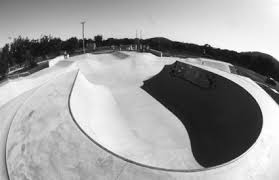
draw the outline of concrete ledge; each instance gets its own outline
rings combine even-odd
[[[152,49],[149,49],[149,52],[157,56],[162,57],[163,55],[164,54],[160,51]]]

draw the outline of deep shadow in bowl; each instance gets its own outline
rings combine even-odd
[[[207,168],[220,165],[228,162],[238,157],[250,148],[256,141],[261,131],[263,122],[260,108],[255,99],[244,89],[235,83],[223,77],[199,68],[180,62],[175,62],[174,64],[165,66],[163,70],[158,74],[145,82],[142,88],[156,99],[172,112],[179,118],[186,128],[190,137],[192,152],[198,163]]]

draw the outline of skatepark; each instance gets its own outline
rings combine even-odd
[[[51,66],[27,77],[11,80],[0,85],[0,111],[2,122],[0,129],[0,179],[6,180],[11,179],[209,179],[275,179],[279,178],[277,170],[279,163],[278,123],[279,111],[278,104],[259,86],[249,78],[232,73],[230,64],[201,58],[190,58],[158,57],[149,53],[125,52],[114,52],[102,54],[85,54],[69,58],[65,60],[60,57],[50,61]]]

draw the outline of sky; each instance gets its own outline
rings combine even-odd
[[[86,21],[85,26],[85,38],[92,38],[98,34],[102,34],[104,38],[114,37],[115,38],[134,38],[136,35],[136,30],[142,31],[142,38],[159,37],[165,37],[177,41],[201,44],[209,44],[215,47],[239,51],[258,51],[270,54],[279,60],[279,0],[0,0],[0,47],[9,42],[14,38],[20,35],[24,37],[34,38],[38,38],[42,35],[50,35],[64,39],[74,36],[81,38],[81,21]]]

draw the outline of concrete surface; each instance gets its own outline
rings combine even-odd
[[[139,87],[135,88],[128,88],[122,87],[127,91],[120,96],[119,91],[115,99],[109,88],[104,86],[92,84],[79,72],[70,99],[70,107],[74,118],[78,124],[91,138],[110,151],[129,160],[146,165],[169,169],[195,169],[202,168],[195,160],[191,151],[191,147],[188,135],[186,130],[182,123],[171,113],[159,103]]]
[[[3,180],[8,180],[8,176],[6,164],[6,144],[8,135],[10,128],[10,126],[17,111],[26,100],[35,90],[31,90],[14,99],[0,108],[1,121],[0,132],[0,179]]]
[[[63,55],[59,56],[53,59],[49,60],[49,67],[51,67],[55,65],[61,61],[65,59]]]
[[[162,61],[154,55],[146,53],[139,55],[132,52],[126,52],[127,56],[117,58],[117,54],[89,55],[84,59],[77,62],[80,72],[77,78],[70,101],[71,110],[75,119],[82,128],[95,140],[109,150],[123,157],[141,164],[170,169],[193,169],[202,168],[195,160],[192,154],[189,138],[186,130],[182,123],[175,116],[148,94],[139,87],[143,85],[143,81],[153,76],[162,70],[165,64],[173,61]]]
[[[179,60],[185,62],[189,64],[197,65],[201,65],[207,67],[211,67],[211,68],[220,70],[226,72],[230,73],[231,71],[230,66],[232,66],[232,64],[224,62],[214,60],[210,59],[202,58],[185,58],[187,59]]]
[[[41,85],[45,83],[50,79],[55,77],[58,76],[65,71],[69,71],[73,69],[75,69],[75,64],[69,61],[61,61],[51,68],[44,69],[36,73],[29,76],[20,78],[13,80],[9,80],[0,86],[0,107],[14,98],[25,92]]]
[[[8,135],[6,147],[6,160],[10,179],[124,179],[131,179],[135,180],[150,179],[203,179],[212,180],[237,179],[244,180],[249,179],[260,180],[264,179],[269,180],[279,179],[279,174],[277,168],[279,165],[279,141],[278,124],[279,110],[278,105],[255,83],[249,79],[235,75],[207,66],[195,64],[195,66],[208,70],[233,81],[238,84],[250,93],[256,100],[261,108],[264,122],[262,132],[257,141],[249,150],[238,159],[230,163],[203,171],[188,171],[184,169],[171,171],[163,170],[159,168],[151,168],[125,160],[105,150],[97,144],[90,140],[89,135],[82,132],[77,126],[73,120],[69,110],[68,103],[69,98],[77,72],[72,70],[63,75],[61,74],[52,81],[47,82],[29,98],[20,107],[14,117]],[[118,105],[107,103],[116,113],[123,112],[125,108],[129,103],[128,98],[121,101],[122,97],[126,94],[133,98],[134,89],[149,75],[139,73],[141,75],[125,78],[119,85],[113,81],[121,77],[121,73],[116,72],[124,67],[123,74],[138,73],[138,69],[130,65],[137,62],[133,61],[126,63],[121,62],[129,59],[115,59],[116,63],[107,55],[95,55],[95,59],[90,55],[83,55],[69,60],[75,61],[77,66],[88,82],[84,83],[83,85],[93,90],[90,95],[94,95],[102,100],[103,97],[93,94],[101,90],[110,95],[106,97],[109,101],[113,100]],[[163,68],[164,64],[173,62],[177,60],[184,61],[176,58],[161,58],[159,64],[163,63],[156,71],[150,70],[155,74]],[[131,53],[133,58],[146,59],[142,54]],[[116,120],[124,122],[129,115],[129,110],[124,117]],[[110,117],[103,112],[99,112],[101,117],[108,118]],[[111,62],[116,64],[112,67],[120,67],[113,70],[110,66]],[[103,73],[111,73],[110,76],[102,77]],[[132,107],[130,113],[135,112],[138,108]],[[98,70],[98,65],[103,68],[98,72],[91,70]],[[132,105],[137,103],[131,103],[136,100],[131,98],[130,103]],[[142,70],[149,69],[142,65]],[[2,164],[0,173],[5,174],[2,168]],[[83,79],[81,75],[77,82]],[[85,104],[86,97],[82,97]],[[1,119],[5,116],[1,113]],[[1,142],[3,146],[2,139],[6,139],[1,137]],[[147,57],[152,58],[147,53]],[[98,101],[97,105],[102,102]],[[107,67],[103,65],[107,63]],[[92,62],[89,61],[93,58]]]

